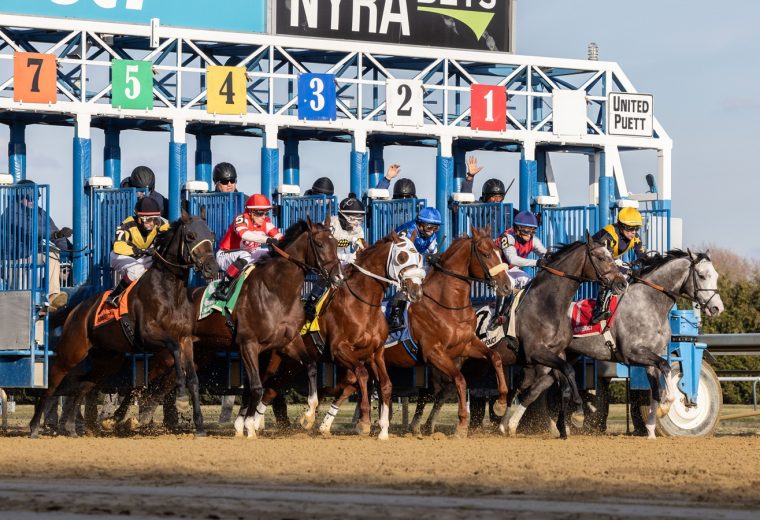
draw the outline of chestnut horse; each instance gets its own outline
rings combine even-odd
[[[219,269],[213,250],[213,233],[205,223],[205,211],[198,217],[192,217],[183,210],[181,219],[173,223],[169,231],[159,236],[152,267],[136,282],[128,301],[129,315],[134,324],[134,346],[116,321],[94,328],[94,320],[102,299],[102,293],[92,297],[73,308],[66,319],[53,364],[50,369],[48,388],[37,404],[30,426],[31,437],[38,437],[40,416],[64,377],[91,353],[93,366],[79,385],[79,394],[64,411],[61,420],[62,432],[74,436],[76,432],[70,422],[72,410],[77,409],[82,397],[119,369],[125,353],[166,349],[171,352],[176,367],[178,390],[182,393],[187,382],[192,399],[196,435],[204,435],[197,376],[194,367],[192,343],[193,308],[186,291],[190,268],[194,267],[208,279],[216,275]]]
[[[319,430],[324,435],[329,435],[332,423],[341,405],[354,391],[357,381],[361,390],[361,417],[356,430],[361,434],[370,434],[370,411],[367,387],[369,377],[368,366],[379,383],[382,404],[379,439],[388,440],[391,387],[383,355],[383,346],[389,331],[382,309],[382,300],[390,283],[405,293],[411,301],[418,301],[422,296],[422,281],[425,276],[421,257],[411,239],[392,233],[358,254],[354,263],[348,266],[343,285],[329,295],[317,320],[325,348],[316,344],[311,334],[304,335],[304,343],[315,360],[330,359],[346,369],[351,384],[339,387],[342,393],[335,399]],[[280,371],[265,392],[262,404],[271,402],[293,373],[292,362],[284,359]],[[309,408],[299,420],[304,429],[311,429],[315,421],[319,400],[316,394],[309,394]],[[278,368],[275,361],[267,370],[273,376]],[[263,405],[257,412],[257,420],[266,411]]]
[[[275,350],[304,364],[313,363],[304,345],[299,332],[305,320],[301,296],[306,274],[312,271],[334,286],[343,279],[337,254],[337,243],[330,230],[330,215],[323,224],[313,223],[310,219],[299,221],[286,230],[284,237],[274,248],[275,254],[260,262],[245,281],[236,306],[230,317],[231,328],[224,316],[216,312],[202,320],[195,320],[194,333],[199,345],[207,349],[222,350],[238,345],[250,384],[248,406],[242,409],[235,422],[236,435],[242,436],[246,429],[248,438],[255,438],[254,415],[263,393],[262,379],[259,372],[259,355],[265,351]],[[192,295],[197,318],[203,296],[203,290],[198,290]],[[314,378],[312,383],[316,388],[316,365],[314,365]]]
[[[497,352],[488,349],[476,334],[476,317],[470,301],[471,283],[475,281],[487,281],[499,295],[506,296],[511,289],[511,281],[507,274],[507,266],[501,262],[500,254],[491,238],[490,228],[483,230],[471,227],[472,237],[466,236],[458,238],[451,244],[439,261],[434,263],[423,285],[424,299],[409,306],[409,327],[413,341],[418,345],[419,353],[414,359],[400,343],[385,349],[385,356],[387,365],[407,368],[427,364],[431,365],[451,378],[456,384],[459,402],[456,437],[466,436],[468,428],[468,414],[466,406],[466,381],[457,365],[457,357],[489,359],[497,374],[499,398],[494,408],[499,417],[507,410],[507,387],[502,367],[502,360]]]

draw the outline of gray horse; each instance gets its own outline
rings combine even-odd
[[[630,284],[624,296],[620,300],[610,331],[613,339],[613,346],[607,345],[605,337],[601,335],[574,338],[568,348],[573,351],[602,361],[611,361],[645,367],[652,392],[652,398],[646,426],[649,439],[655,437],[656,417],[666,415],[678,392],[675,379],[664,356],[671,337],[669,313],[678,297],[684,297],[695,303],[709,316],[716,316],[725,309],[718,291],[718,275],[707,253],[693,254],[689,251],[673,250],[664,255],[654,255],[641,260],[642,269],[632,275]],[[660,374],[664,376],[666,386],[661,394]]]

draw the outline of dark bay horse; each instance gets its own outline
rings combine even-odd
[[[599,282],[619,294],[627,288],[627,282],[604,244],[593,241],[587,234],[586,240],[566,245],[546,257],[546,265],[540,269],[524,294],[516,310],[516,330],[519,347],[518,353],[519,361],[526,369],[526,376],[518,389],[520,402],[508,420],[509,434],[514,434],[526,409],[556,380],[562,388],[562,406],[558,426],[561,438],[567,438],[565,418],[570,399],[577,408],[582,404],[573,368],[561,355],[572,339],[572,328],[568,310],[574,295],[583,281]]]
[[[468,428],[466,401],[466,382],[457,364],[457,358],[477,358],[490,360],[497,374],[499,397],[494,409],[498,415],[503,415],[507,408],[507,387],[499,354],[487,348],[475,333],[476,317],[470,301],[472,281],[487,281],[499,295],[506,296],[511,289],[511,282],[506,272],[508,267],[501,262],[500,254],[490,236],[490,229],[480,230],[472,227],[472,237],[467,236],[456,239],[442,256],[440,262],[434,264],[423,285],[424,299],[409,306],[409,326],[413,340],[418,345],[420,352],[415,360],[400,343],[385,350],[385,360],[389,366],[410,367],[428,364],[439,370],[454,381],[459,399],[457,436],[466,436]]]
[[[619,302],[610,331],[614,341],[614,347],[608,346],[603,335],[573,338],[568,347],[572,351],[598,360],[618,362],[645,367],[652,392],[652,400],[646,424],[648,437],[655,438],[656,417],[666,415],[678,392],[675,381],[665,357],[671,337],[669,314],[678,297],[684,297],[697,304],[709,316],[719,315],[725,308],[718,292],[718,274],[707,254],[673,250],[664,255],[653,255],[638,261],[642,269],[633,272],[628,289]],[[662,373],[666,383],[664,395],[660,392],[660,377]]]
[[[103,294],[94,296],[74,307],[66,319],[53,364],[50,369],[48,389],[37,404],[30,426],[31,436],[38,436],[40,416],[64,377],[92,352],[92,368],[79,385],[79,395],[64,411],[61,420],[64,434],[76,435],[70,420],[72,411],[77,409],[82,397],[119,369],[125,353],[168,350],[173,356],[177,374],[177,386],[181,393],[187,384],[193,401],[193,413],[197,436],[204,434],[196,372],[194,368],[192,342],[193,307],[188,297],[187,286],[190,268],[194,267],[208,279],[215,276],[219,269],[213,250],[213,233],[205,223],[205,211],[198,217],[192,217],[183,210],[181,219],[174,223],[169,230],[158,239],[153,265],[136,283],[129,298],[129,315],[134,324],[135,346],[129,341],[118,322],[113,322],[94,328],[94,319]]]
[[[259,370],[259,354],[273,349],[304,364],[313,364],[299,333],[305,319],[301,299],[306,273],[314,272],[332,285],[337,285],[342,279],[337,252],[337,243],[330,230],[330,215],[323,224],[314,223],[309,219],[295,223],[288,229],[270,257],[260,262],[245,281],[235,309],[230,317],[232,328],[228,325],[225,317],[216,312],[202,320],[195,320],[194,334],[199,344],[208,349],[228,349],[234,345],[239,348],[250,384],[248,404],[235,421],[236,434],[242,436],[245,429],[249,438],[255,438],[254,415],[263,394],[262,381]],[[200,308],[203,291],[197,290],[193,296],[196,318]],[[316,365],[314,365],[314,385],[316,388]]]

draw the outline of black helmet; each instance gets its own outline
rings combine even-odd
[[[482,195],[484,199],[490,196],[497,195],[505,196],[506,192],[504,184],[501,180],[495,178],[491,178],[486,181],[483,186],[482,191]]]
[[[320,177],[315,181],[310,189],[306,191],[305,195],[321,195],[332,196],[334,193],[334,187],[333,183],[329,178],[325,177]]]
[[[120,184],[120,188],[130,188],[130,177],[128,177],[126,178],[121,180]]]
[[[154,199],[147,197],[143,197],[136,202],[135,209],[135,214],[139,216],[160,216],[161,212],[158,203]]]
[[[213,181],[215,184],[221,181],[228,181],[237,182],[237,173],[235,167],[231,164],[227,162],[221,162],[216,165],[213,170]]]
[[[147,188],[151,191],[153,191],[155,187],[155,174],[148,166],[138,166],[131,172],[129,184],[132,188]]]
[[[407,178],[402,178],[397,180],[394,186],[393,193],[393,199],[416,198],[416,187],[413,181]]]
[[[348,197],[342,200],[339,205],[339,213],[345,213],[349,215],[357,215],[359,214],[364,215],[366,211],[363,203],[357,199],[355,193],[349,193]]]

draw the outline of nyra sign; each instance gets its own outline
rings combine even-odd
[[[607,106],[607,135],[614,135],[637,136],[651,137],[653,133],[653,96],[648,94],[635,94],[612,92],[608,95]]]

